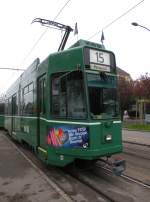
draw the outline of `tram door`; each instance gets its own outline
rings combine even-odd
[[[47,117],[45,117],[46,115],[46,111],[45,94],[45,89],[46,83],[45,85],[46,77],[44,74],[42,77],[38,78],[37,85],[37,108],[38,113],[37,130],[37,145],[40,146],[41,146],[42,140],[42,134],[44,134],[44,129],[45,129],[44,125],[45,123],[43,119]]]

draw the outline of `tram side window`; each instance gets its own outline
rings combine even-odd
[[[59,75],[61,74],[54,74],[52,77],[52,115],[56,117],[70,118],[75,119],[82,119],[86,117],[85,93],[84,88],[83,76],[82,72],[78,71],[72,71],[74,72],[69,72]]]
[[[46,82],[45,78],[42,78],[39,82],[39,93],[38,91],[39,95],[39,112],[40,114],[44,114],[46,110],[45,107],[46,109],[45,103],[45,99],[46,95],[45,92]]]
[[[4,113],[4,103],[0,103],[0,114],[3,115]]]
[[[33,83],[30,84],[23,89],[23,93],[22,100],[23,104],[22,102],[22,114],[25,115],[32,115],[33,113]]]
[[[8,100],[8,115],[11,115],[12,113],[12,99],[10,97]]]
[[[52,104],[52,115],[55,116],[59,116],[57,117],[61,116],[60,111],[60,107],[61,103],[63,103],[63,94],[61,99],[62,101],[58,100],[60,99],[60,76],[63,74],[55,74],[53,75],[52,76],[52,100],[51,98]],[[62,110],[61,111],[64,112],[64,117],[66,113],[66,108],[62,108]]]
[[[17,115],[18,114],[18,110],[17,99],[17,95],[16,94],[12,96],[12,113],[13,115]]]
[[[5,114],[8,115],[8,99],[6,99],[5,102]]]

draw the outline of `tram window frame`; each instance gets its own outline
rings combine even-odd
[[[29,84],[28,87],[28,92],[34,91],[33,90],[33,82]]]
[[[0,102],[0,115],[4,115],[5,111],[5,106],[4,102]]]
[[[6,99],[5,104],[5,110],[4,112],[7,116],[8,114],[8,99]]]
[[[28,86],[24,87],[23,91],[23,95],[27,94],[29,89],[28,90]]]
[[[8,98],[8,115],[11,115],[12,111],[12,98],[10,98],[12,97]]]
[[[12,97],[12,113],[13,115],[17,115],[18,114],[18,110],[17,99],[17,94],[14,94]]]
[[[34,113],[33,109],[34,107],[34,85],[32,81],[31,83],[30,83],[22,89],[22,108],[21,112],[22,110],[22,115],[33,115]],[[25,104],[25,100],[27,100],[28,102],[29,97],[32,98],[31,104],[29,101],[27,104]],[[29,107],[29,102],[31,105],[30,109]]]
[[[39,105],[39,113],[41,114],[45,114],[46,110],[45,100],[46,92],[45,94],[46,90],[46,78],[44,77],[42,77],[41,80],[40,79],[38,86],[39,84],[39,89],[38,87],[39,93],[38,91],[39,95],[39,101],[38,99]]]
[[[76,70],[72,71],[69,71],[61,73],[55,73],[51,75],[51,112],[52,116],[56,118],[75,119],[82,119],[82,120],[87,118],[87,109],[85,92],[84,77],[83,72]],[[77,98],[78,103],[76,103],[75,98]],[[79,96],[76,95],[78,92]],[[78,85],[81,84],[81,86]]]

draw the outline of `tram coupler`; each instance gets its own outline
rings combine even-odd
[[[115,158],[112,162],[112,159],[107,158],[106,160],[102,159],[99,160],[101,161],[106,164],[107,164],[109,168],[112,172],[113,174],[117,176],[121,176],[121,174],[125,171],[126,167],[126,162],[125,160],[120,158],[116,159]]]
[[[121,174],[125,171],[126,167],[126,161],[121,159],[117,160],[115,160],[112,164],[112,170],[113,174],[117,176],[121,176]]]

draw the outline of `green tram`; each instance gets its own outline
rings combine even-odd
[[[5,118],[5,127],[13,137],[21,142],[25,142],[32,146],[39,157],[48,164],[59,166],[65,166],[73,162],[77,159],[84,160],[96,160],[102,157],[109,157],[114,154],[122,152],[122,143],[121,124],[118,99],[117,90],[117,77],[115,56],[112,52],[105,50],[103,45],[98,44],[88,41],[80,40],[66,50],[51,54],[41,63],[36,59],[31,65],[8,90],[6,95]]]

